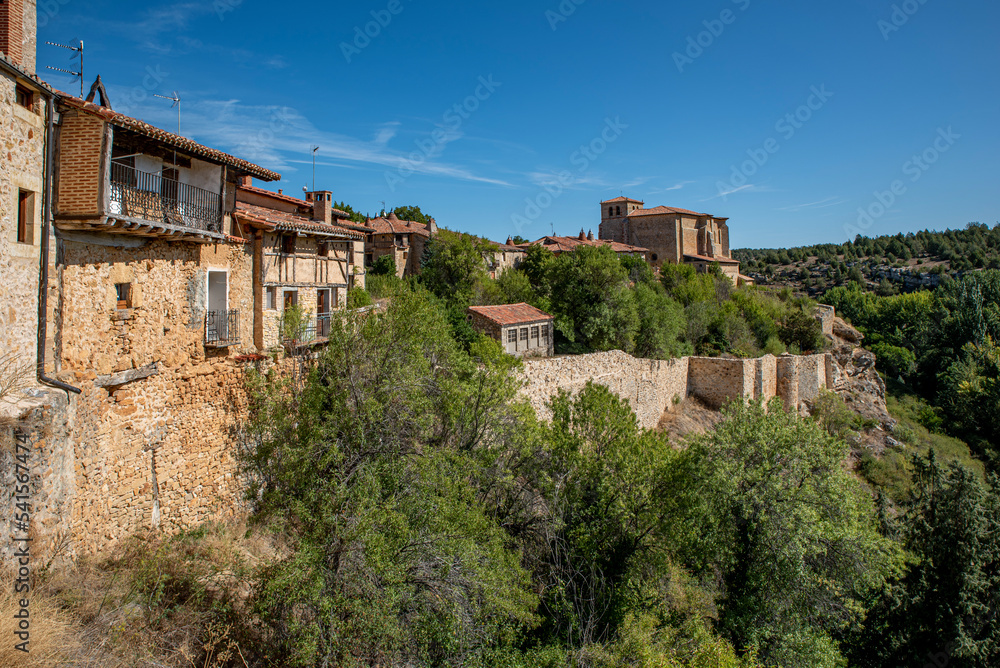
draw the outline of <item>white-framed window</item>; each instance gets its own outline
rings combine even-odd
[[[508,343],[517,343],[517,329],[509,329],[507,339]]]

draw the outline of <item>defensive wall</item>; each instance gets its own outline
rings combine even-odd
[[[643,427],[655,428],[667,410],[689,397],[695,397],[715,409],[732,400],[769,400],[779,396],[787,408],[798,409],[802,402],[813,401],[822,389],[832,386],[839,375],[833,355],[821,354],[802,356],[785,355],[778,357],[768,355],[758,359],[739,359],[694,357],[666,360],[639,359],[620,351],[586,355],[524,360],[525,387],[521,390],[542,418],[551,417],[547,405],[552,396],[561,390],[576,394],[589,382],[605,386],[615,394],[629,401]]]

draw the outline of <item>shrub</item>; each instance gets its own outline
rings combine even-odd
[[[368,276],[397,276],[397,269],[395,260],[392,255],[383,255],[376,259],[368,271]]]
[[[350,309],[357,309],[366,307],[372,305],[373,301],[371,295],[364,288],[357,287],[349,289],[347,296],[347,307]]]

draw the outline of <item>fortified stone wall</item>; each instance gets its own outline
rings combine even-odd
[[[836,365],[830,354],[797,357],[786,355],[779,358],[770,355],[757,359],[736,359],[695,357],[661,361],[635,358],[620,351],[595,354],[524,361],[525,386],[522,391],[542,419],[551,418],[546,402],[561,389],[576,394],[590,381],[605,386],[618,396],[629,400],[642,426],[651,429],[656,427],[667,410],[687,397],[695,397],[715,408],[735,399],[768,401],[776,396],[782,399],[786,407],[797,410],[803,401],[811,401],[826,387]]]

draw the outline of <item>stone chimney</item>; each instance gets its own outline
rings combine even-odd
[[[509,246],[513,246],[514,245],[513,240],[514,239],[510,236],[508,236],[507,240],[505,245]]]
[[[253,180],[252,176],[246,175],[244,176],[240,176],[238,180],[238,186],[241,188],[248,188],[253,186]]]
[[[399,219],[395,212],[396,211],[390,212],[387,218],[389,220],[394,221],[398,221]]]
[[[7,59],[30,74],[34,74],[36,65],[37,17],[36,0],[0,0],[0,51],[6,55]]]
[[[594,237],[592,230],[589,230],[587,236],[587,240],[589,241],[593,241],[595,240]]]
[[[315,191],[306,195],[312,195],[306,199],[311,199],[313,206],[313,219],[328,224],[332,224],[333,220],[332,213],[332,192],[328,191]]]
[[[588,239],[587,238],[582,228],[581,230],[578,237],[579,241],[585,241]]]
[[[430,217],[426,226],[427,230],[432,235],[436,235],[438,232],[438,228],[435,219],[432,217]]]

